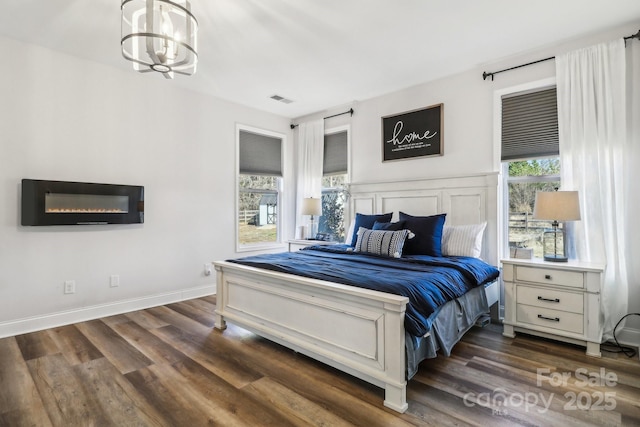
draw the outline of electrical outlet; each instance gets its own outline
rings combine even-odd
[[[119,275],[111,275],[110,278],[110,287],[118,287],[120,283],[120,279]]]
[[[68,280],[64,282],[64,294],[74,294],[76,291],[76,284],[74,280]]]
[[[206,263],[205,265],[204,263],[204,275],[206,276],[210,276],[212,272],[211,265],[210,263]]]

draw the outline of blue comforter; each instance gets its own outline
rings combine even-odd
[[[477,258],[463,257],[435,257],[420,255],[405,256],[399,259],[381,257],[348,251],[348,245],[310,246],[302,251],[260,255],[228,260],[235,263],[317,279],[330,281],[409,297],[405,318],[405,330],[415,336],[423,336],[430,330],[433,319],[442,305],[462,295],[472,288],[486,284],[496,279],[500,273],[496,268]]]

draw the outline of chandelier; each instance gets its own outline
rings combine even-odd
[[[122,0],[121,6],[122,16],[121,44],[123,56],[128,60],[132,61],[134,70],[144,73],[153,71],[161,73],[167,78],[172,79],[175,73],[186,75],[191,75],[195,74],[198,57],[197,50],[197,35],[198,23],[191,11],[190,3],[185,0]]]

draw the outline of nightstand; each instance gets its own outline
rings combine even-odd
[[[513,338],[517,331],[585,346],[587,356],[601,357],[600,347],[603,329],[601,305],[601,283],[605,265],[572,261],[564,263],[545,262],[540,259],[503,259],[502,263],[503,269],[502,274],[505,287],[505,314],[503,335]]]
[[[288,243],[289,252],[294,252],[308,246],[319,245],[329,245],[336,244],[336,242],[328,241],[313,240],[301,239],[295,239],[293,240],[289,240]]]

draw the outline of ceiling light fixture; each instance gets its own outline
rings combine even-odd
[[[197,50],[197,37],[198,23],[191,11],[190,3],[185,0],[122,0],[121,6],[122,16],[121,44],[123,56],[128,60],[132,61],[134,70],[144,73],[154,71],[162,73],[165,77],[171,79],[175,73],[186,75],[191,75],[195,74],[198,57]]]

